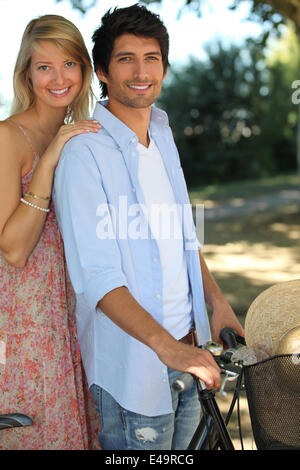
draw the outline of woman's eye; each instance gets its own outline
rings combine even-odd
[[[40,65],[38,69],[44,71],[48,70],[48,66],[46,65],[42,65],[41,67]]]
[[[70,61],[66,63],[66,66],[69,68],[74,66],[75,64],[75,62],[71,61]]]

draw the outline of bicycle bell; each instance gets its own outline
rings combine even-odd
[[[223,349],[222,345],[213,341],[209,341],[204,344],[203,348],[209,351],[215,356],[220,356],[223,350]]]

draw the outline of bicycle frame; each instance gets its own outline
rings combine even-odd
[[[207,390],[199,380],[197,380],[198,387],[199,400],[202,406],[203,413],[200,422],[188,447],[188,450],[215,450],[219,449],[224,450],[234,450],[234,447],[226,426],[215,399],[215,394],[213,390]]]
[[[197,384],[198,395],[202,410],[202,416],[200,422],[188,447],[188,450],[234,450],[234,445],[228,432],[226,424],[220,412],[219,407],[215,399],[215,391],[206,389],[206,384],[199,379],[195,379]],[[232,348],[237,348],[237,339],[241,344],[245,344],[245,339],[237,335],[235,331],[230,328],[225,328],[221,331],[220,336],[226,344]],[[232,350],[229,349],[219,357],[214,358],[221,368],[228,369],[228,364],[225,367],[225,363],[229,363],[231,359]],[[230,417],[236,398],[235,394],[231,406],[228,416]],[[213,349],[208,348],[212,353],[216,345],[213,343]],[[237,375],[240,376],[241,369]]]

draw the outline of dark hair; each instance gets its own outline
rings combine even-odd
[[[95,72],[100,68],[104,74],[108,74],[109,65],[116,38],[124,34],[130,34],[150,38],[155,38],[159,43],[161,51],[164,70],[166,72],[169,65],[168,59],[169,47],[169,38],[167,30],[158,15],[150,12],[146,7],[136,4],[129,7],[123,8],[117,8],[108,10],[102,18],[102,24],[94,33],[92,37],[94,44],[92,54]],[[107,87],[105,83],[100,82],[101,92],[101,98],[107,96]]]

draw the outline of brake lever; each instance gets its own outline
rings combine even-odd
[[[227,391],[226,393],[225,389],[227,382],[235,381],[238,378],[239,374],[235,372],[227,370],[225,372],[225,376],[222,380],[222,383],[220,388],[218,392],[221,397],[224,398],[227,396]]]

